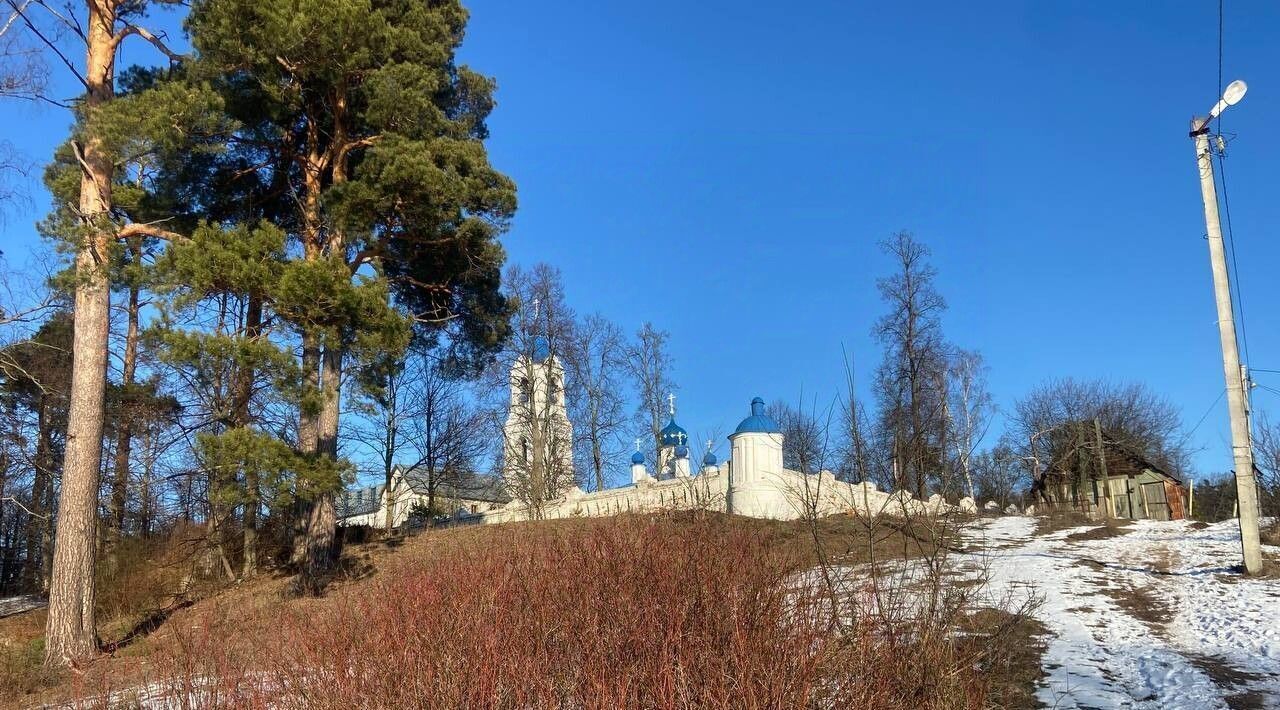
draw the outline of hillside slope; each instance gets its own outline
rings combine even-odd
[[[988,551],[968,561],[973,570],[985,564],[991,573],[991,593],[1030,590],[1044,597],[1038,615],[1050,632],[1043,661],[1046,676],[1038,687],[1038,699],[1048,707],[1205,708],[1280,707],[1280,580],[1239,576],[1239,530],[1235,520],[1206,526],[1201,523],[1138,521],[1110,534],[1094,525],[1035,535],[1036,519],[1018,516],[983,520],[968,533],[974,545]],[[1280,549],[1268,546],[1265,553],[1274,561]]]

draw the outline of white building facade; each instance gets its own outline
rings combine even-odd
[[[663,430],[658,469],[651,473],[640,451],[632,456],[630,485],[587,493],[573,485],[560,495],[537,506],[529,506],[516,497],[508,504],[473,516],[472,522],[497,523],[539,518],[548,519],[671,510],[712,510],[759,518],[790,519],[846,513],[877,515],[937,514],[952,509],[937,495],[926,501],[915,501],[906,490],[891,494],[880,491],[871,483],[852,484],[838,480],[829,470],[814,475],[784,468],[782,452],[783,435],[778,424],[765,413],[765,402],[759,396],[750,403],[750,413],[730,435],[731,457],[721,465],[709,451],[695,472],[691,464],[685,431],[673,419]]]
[[[787,469],[783,463],[783,434],[778,424],[766,414],[762,398],[752,399],[749,412],[729,437],[731,457],[721,464],[709,450],[695,469],[690,459],[687,433],[675,420],[673,404],[670,421],[661,431],[656,466],[651,470],[639,450],[632,456],[630,484],[587,493],[575,484],[572,474],[571,429],[564,400],[564,370],[542,342],[530,357],[522,356],[512,366],[510,409],[504,430],[504,458],[501,477],[484,477],[500,492],[494,493],[484,485],[472,486],[472,490],[486,490],[484,495],[462,495],[452,515],[456,522],[492,523],[672,510],[711,510],[759,518],[788,519],[849,513],[876,515],[937,514],[951,509],[938,494],[925,501],[913,500],[910,492],[885,493],[869,482],[854,484],[838,480],[830,471],[811,474]],[[345,524],[366,520],[381,525],[391,496],[369,492],[359,516],[342,516]],[[539,466],[545,482],[531,487],[535,454],[540,446],[545,454]],[[964,510],[977,510],[967,498],[959,506]]]

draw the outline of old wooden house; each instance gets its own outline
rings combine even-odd
[[[1037,479],[1033,488],[1038,505],[1054,510],[1083,512],[1091,517],[1132,519],[1177,520],[1186,517],[1186,487],[1181,480],[1130,447],[1109,436],[1103,436],[1101,447],[1091,442],[1050,465]]]

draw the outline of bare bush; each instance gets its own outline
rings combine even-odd
[[[802,543],[804,527],[699,513],[537,523],[442,532],[420,562],[334,597],[264,610],[250,619],[214,611],[173,624],[171,639],[149,659],[149,683],[125,692],[104,677],[90,696],[118,700],[143,694],[176,707],[646,707],[836,707],[919,708],[986,707],[990,692],[991,638],[957,633],[960,617],[875,613],[865,594],[847,597],[861,608],[852,622],[839,618],[827,592],[808,578],[813,549]],[[881,546],[930,538],[923,528],[904,536],[887,521],[876,529]],[[943,612],[959,608],[944,594]]]

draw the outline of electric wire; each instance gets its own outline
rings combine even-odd
[[[1275,388],[1263,385],[1259,385],[1255,384],[1255,387],[1266,391],[1270,393],[1275,395],[1280,396],[1280,389]]]
[[[1212,404],[1208,407],[1192,429],[1186,434],[1185,439],[1189,439],[1198,429],[1213,411],[1226,394],[1226,389],[1224,388],[1219,394]]]

